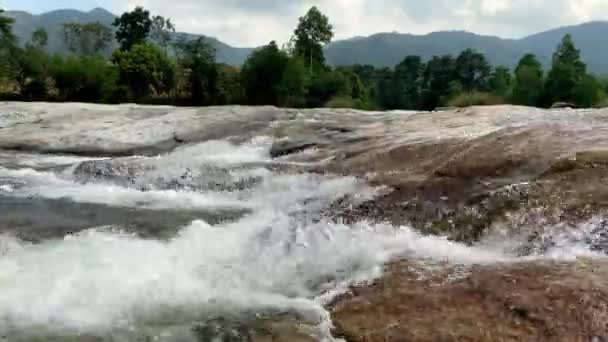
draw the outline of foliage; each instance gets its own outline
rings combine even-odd
[[[580,51],[575,47],[571,37],[568,33],[562,40],[553,56],[553,63],[551,71],[548,74],[542,99],[541,98],[542,105],[549,106],[553,103],[558,101],[567,102],[574,102],[574,89],[578,83],[582,81],[586,74],[586,65],[580,60]]]
[[[333,26],[329,23],[329,19],[314,5],[304,16],[299,18],[299,23],[294,32],[294,48],[295,54],[307,62],[311,73],[315,67],[320,68],[325,65],[325,59],[323,51],[323,44],[329,43],[333,37]]]
[[[489,89],[493,94],[500,96],[505,97],[510,93],[513,81],[509,68],[503,66],[499,66],[494,69],[488,81]]]
[[[80,55],[86,55],[99,54],[106,50],[112,38],[110,28],[98,22],[90,23],[85,23],[71,22],[63,24],[62,30],[64,43],[70,52]]]
[[[504,98],[491,93],[487,93],[475,91],[471,92],[467,92],[460,94],[448,101],[447,105],[453,107],[464,107],[482,105],[494,105],[501,104],[505,103]]]
[[[573,95],[572,99],[577,106],[584,107],[588,108],[600,103],[605,97],[605,93],[601,83],[594,77],[590,75],[585,75],[575,86],[572,91]]]
[[[166,19],[163,17],[158,15],[151,18],[152,22],[150,29],[150,38],[162,48],[166,50],[172,40],[172,36],[175,32],[175,27],[170,19]]]
[[[394,101],[394,108],[416,109],[420,107],[421,98],[423,89],[423,75],[425,66],[422,60],[419,56],[407,56],[404,60],[395,67],[393,82],[395,100]]]
[[[492,68],[482,53],[471,49],[464,50],[456,58],[450,55],[436,56],[427,61],[416,55],[405,56],[394,68],[379,68],[369,65],[330,67],[325,64],[323,46],[333,39],[333,28],[326,16],[314,6],[301,18],[290,42],[281,50],[274,42],[255,50],[240,68],[218,64],[212,42],[204,38],[188,39],[184,35],[173,41],[175,27],[169,20],[138,7],[131,12],[125,13],[113,23],[120,46],[109,61],[100,55],[110,45],[112,30],[99,23],[66,23],[63,27],[63,38],[72,55],[65,57],[49,55],[43,50],[49,37],[43,29],[36,30],[24,48],[19,48],[11,31],[13,20],[0,16],[0,75],[3,91],[18,92],[18,98],[26,100],[47,99],[65,101],[107,102],[130,101],[194,105],[237,104],[270,105],[293,107],[338,107],[368,109],[419,109],[432,110],[440,106],[496,105],[507,99],[512,103],[534,106],[549,106],[555,101],[571,102],[584,107],[597,106],[607,102],[608,82],[589,75],[570,36],[565,36],[555,52],[551,69],[545,80],[542,67],[536,56],[529,54],[523,57],[513,72],[502,66]]]
[[[302,107],[306,105],[306,96],[308,92],[308,87],[309,79],[306,67],[303,61],[298,57],[291,57],[288,61],[283,71],[281,81],[278,87],[279,99],[279,105],[286,107]]]
[[[332,99],[336,97],[351,96],[352,91],[352,87],[349,81],[349,77],[343,73],[338,71],[325,71],[320,74],[316,74],[312,79],[308,91],[307,102],[307,106],[312,107],[321,107],[323,106]]]
[[[48,39],[48,35],[47,31],[43,28],[37,28],[32,34],[31,38],[30,43],[33,47],[38,49],[42,49],[47,45]]]
[[[51,65],[51,75],[57,89],[57,99],[63,101],[92,102],[116,102],[127,99],[123,96],[127,91],[118,87],[117,83],[118,79],[118,71],[116,67],[108,63],[103,57],[96,55],[90,56],[85,55],[81,56],[70,56],[63,58],[56,56],[53,59]]]
[[[242,83],[248,103],[254,105],[263,105],[265,104],[278,105],[280,101],[279,93],[281,89],[285,70],[289,62],[289,56],[285,52],[280,50],[273,40],[267,45],[256,50],[248,57],[243,66],[241,71]]]
[[[455,80],[459,82],[466,91],[471,91],[477,89],[487,89],[487,83],[491,72],[491,68],[483,54],[471,49],[467,49],[460,54],[456,59],[454,68],[455,76]]]
[[[515,85],[512,93],[511,100],[513,103],[521,105],[534,106],[538,105],[542,94],[544,85],[542,66],[534,54],[526,54],[520,61],[515,70]]]
[[[449,55],[446,55],[441,57],[435,56],[427,63],[423,76],[424,89],[421,107],[424,109],[430,110],[434,109],[442,104],[446,98],[452,96],[455,85],[460,84],[455,80],[454,75],[456,62],[453,57]]]
[[[12,55],[17,46],[16,42],[16,38],[12,32],[12,26],[15,21],[11,18],[3,16],[2,15],[3,10],[0,9],[0,79],[6,77],[10,77],[11,71],[11,67],[13,60]]]
[[[235,67],[223,64],[217,66],[218,73],[216,91],[217,104],[221,105],[238,104],[242,102],[244,97],[244,91],[241,83],[239,70]]]
[[[200,37],[194,40],[188,40],[183,36],[175,45],[178,55],[178,62],[181,68],[181,71],[185,73],[185,79],[187,79],[187,87],[193,104],[200,105],[213,103],[216,96],[218,73],[217,67],[215,61],[215,56],[216,52],[212,45],[204,38]]]
[[[118,50],[114,52],[112,60],[118,68],[119,78],[119,83],[129,89],[130,98],[137,101],[142,99],[152,94],[159,96],[166,96],[169,90],[173,88],[175,66],[165,53],[152,44],[145,43],[143,44],[134,45],[131,49],[126,51]]]
[[[42,50],[30,45],[23,49],[18,49],[13,52],[14,64],[13,63],[14,73],[14,78],[18,85],[22,96],[27,100],[38,100],[44,98],[47,93],[47,86],[46,86],[49,68],[49,60],[47,54]]]
[[[120,44],[120,50],[125,51],[129,50],[136,45],[142,45],[148,37],[153,24],[149,11],[145,10],[141,7],[136,7],[133,11],[129,12],[123,13],[121,17],[115,19],[112,25],[116,27],[115,37]]]

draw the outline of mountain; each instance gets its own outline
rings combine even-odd
[[[554,50],[565,33],[571,33],[577,46],[582,52],[582,58],[588,65],[591,72],[608,76],[608,21],[597,21],[574,26],[563,27],[531,35],[521,39],[503,39],[499,37],[482,35],[461,31],[444,31],[421,35],[394,33],[380,33],[365,37],[356,37],[331,43],[326,48],[326,56],[329,63],[333,65],[370,64],[377,66],[393,66],[400,62],[407,54],[420,55],[426,60],[435,55],[451,54],[456,55],[466,48],[473,48],[485,54],[493,65],[515,66],[521,57],[527,53],[535,53],[548,68]],[[61,25],[66,22],[74,21],[81,22],[100,22],[109,26],[116,16],[100,7],[88,12],[66,9],[35,15],[20,11],[9,11],[4,14],[17,19],[13,30],[22,41],[27,41],[36,27],[44,27],[49,33],[49,51],[54,52],[62,52],[66,50],[61,37]],[[253,48],[239,48],[228,45],[215,38],[207,37],[212,41],[218,52],[218,61],[235,65],[241,65]]]
[[[466,48],[473,48],[485,54],[493,65],[505,65],[511,67],[515,66],[521,57],[527,53],[535,53],[547,68],[550,64],[552,55],[563,36],[568,33],[572,34],[574,41],[582,53],[582,58],[588,65],[590,71],[602,75],[608,75],[608,21],[597,21],[574,26],[563,27],[539,33],[520,39],[504,39],[493,36],[480,35],[462,31],[448,31],[436,32],[424,35],[418,35],[394,33],[380,33],[364,38],[351,39],[333,42],[326,47],[326,57],[329,63],[334,65],[371,64],[377,66],[393,66],[400,62],[406,55],[420,55],[426,60],[435,55],[442,55],[449,54],[456,55]]]
[[[8,11],[3,14],[15,19],[15,23],[13,27],[14,32],[21,42],[25,42],[29,40],[34,30],[40,27],[44,28],[48,33],[49,38],[48,47],[49,52],[56,53],[65,53],[67,50],[63,41],[61,32],[63,23],[70,22],[78,22],[82,23],[93,22],[99,22],[110,27],[116,16],[105,9],[100,8],[96,8],[88,12],[69,9],[62,9],[44,13],[39,15],[35,15],[22,11]],[[212,37],[206,37],[210,40],[217,50],[218,61],[236,65],[241,64],[253,49],[247,48],[236,48],[228,45]],[[113,47],[117,47],[118,43],[114,43]]]

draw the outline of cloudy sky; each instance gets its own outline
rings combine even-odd
[[[172,18],[178,30],[215,36],[228,43],[237,46],[250,46],[264,44],[271,40],[286,41],[301,15],[312,5],[316,5],[329,16],[335,28],[336,39],[382,32],[426,33],[439,30],[463,30],[514,38],[563,25],[575,24],[592,20],[608,20],[608,0],[315,0],[125,0],[0,0],[0,6],[9,9],[19,9],[37,13],[60,8],[74,8],[89,10],[95,7],[103,7],[115,13],[120,13],[137,5],[144,6],[153,13]]]

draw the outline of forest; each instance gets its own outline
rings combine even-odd
[[[334,31],[329,19],[314,6],[300,19],[289,42],[280,45],[273,41],[255,50],[240,67],[217,63],[215,50],[206,38],[177,34],[172,21],[138,7],[116,19],[111,27],[98,23],[67,22],[63,24],[62,39],[70,54],[48,54],[45,49],[49,34],[43,29],[36,29],[27,43],[18,42],[12,31],[13,19],[0,15],[0,100],[73,102],[165,104],[199,106],[241,104],[246,105],[273,105],[283,107],[338,107],[371,110],[433,110],[439,107],[456,107],[507,103],[548,108],[560,103],[575,107],[607,107],[608,81],[589,73],[571,36],[565,35],[553,54],[551,69],[545,71],[535,54],[524,55],[514,70],[501,66],[492,66],[482,53],[469,48],[458,55],[435,56],[428,61],[414,55],[406,56],[394,68],[379,68],[369,65],[331,66],[326,63],[323,47],[333,39]],[[107,57],[105,52],[114,38],[120,46]]]

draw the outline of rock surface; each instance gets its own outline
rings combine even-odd
[[[218,139],[241,141],[263,135],[274,138],[273,156],[311,171],[353,175],[390,189],[386,194],[356,207],[342,206],[338,201],[328,215],[347,221],[387,221],[396,225],[410,224],[425,234],[438,234],[471,244],[508,234],[521,236],[523,242],[517,254],[532,256],[547,243],[546,231],[556,229],[575,231],[593,219],[593,227],[601,227],[608,202],[608,110],[547,110],[510,106],[476,107],[432,113],[396,112],[382,113],[327,109],[296,110],[267,107],[234,107],[178,108],[128,105],[110,106],[80,104],[0,103],[0,149],[71,153],[85,155],[114,156],[161,153],[189,143]],[[601,260],[577,260],[552,263],[531,259],[515,264],[476,266],[461,270],[446,267],[434,274],[422,274],[415,264],[400,259],[388,265],[384,277],[371,284],[361,284],[332,305],[336,333],[349,341],[572,341],[608,337],[608,264]],[[110,181],[116,172],[136,176],[138,171],[118,160],[82,164]],[[608,238],[601,231],[590,244],[597,250],[606,252]]]

